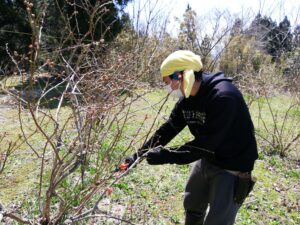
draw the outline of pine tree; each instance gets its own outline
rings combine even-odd
[[[28,47],[31,42],[31,29],[27,17],[26,8],[22,0],[0,0],[0,67],[5,67],[9,66],[10,62],[11,62],[8,55],[6,51],[6,43],[11,53],[15,51],[19,54],[24,54],[29,50]]]
[[[268,52],[273,58],[273,60],[278,60],[283,53],[290,52],[292,49],[292,39],[291,26],[289,21],[286,16],[283,21],[279,23],[279,25],[271,30],[268,34],[268,42],[266,47]]]
[[[50,12],[51,18],[47,21],[54,26],[56,25],[56,35],[53,36],[61,36],[62,32],[66,32],[65,27],[69,27],[68,31],[72,32],[76,40],[80,39],[84,42],[97,41],[102,38],[108,41],[113,40],[116,35],[120,32],[123,27],[122,17],[119,16],[120,13],[122,16],[122,10],[129,1],[130,0],[121,0],[115,1],[111,3],[107,0],[106,1],[90,0],[86,1],[82,0],[73,0],[73,4],[71,4],[67,1],[63,0],[58,0],[57,3],[54,3],[54,9]]]
[[[231,36],[234,36],[242,33],[243,31],[243,21],[239,18],[237,18],[237,20],[236,18],[233,26],[231,30]]]
[[[210,71],[213,69],[209,67],[213,66],[212,65],[212,57],[211,53],[212,49],[212,43],[211,38],[207,35],[206,34],[202,41],[200,45],[200,54],[202,62],[204,67],[203,69],[206,71]]]
[[[112,41],[124,26],[124,20],[128,20],[128,17],[124,16],[123,9],[130,0],[119,0],[111,2],[107,0],[100,1],[98,0],[72,0],[68,1],[62,0],[45,0],[41,1],[37,0],[32,0],[32,6],[31,11],[38,16],[44,4],[48,5],[44,19],[43,27],[42,44],[44,48],[51,52],[60,46],[68,46],[78,41],[82,43],[88,43],[102,39],[106,41]],[[28,17],[24,0],[0,0],[0,67],[11,61],[6,53],[5,47],[7,42],[11,52],[16,51],[20,54],[24,54],[29,51],[28,47],[32,41],[32,32]],[[36,25],[39,25],[38,20]]]
[[[299,90],[300,78],[300,25],[299,25],[295,27],[293,34],[292,46],[292,50],[286,54],[284,56],[282,60],[283,62],[282,69],[285,76],[289,81],[290,86],[293,88],[297,88],[297,86]]]
[[[188,3],[185,13],[183,15],[183,21],[180,25],[180,31],[179,36],[180,44],[180,48],[184,49],[188,49],[192,51],[197,52],[199,51],[199,47],[196,30],[196,17],[197,15],[195,11],[193,10],[192,9]]]
[[[264,51],[272,56],[273,60],[274,61],[278,60],[283,53],[288,52],[292,50],[292,39],[291,26],[289,21],[286,16],[283,21],[281,21],[277,27],[276,21],[274,21],[269,17],[265,17],[267,16],[262,17],[259,13],[252,22],[249,29],[246,33],[250,36],[254,36],[256,40],[256,46],[259,50]]]
[[[300,25],[297,25],[294,30],[293,37],[293,44],[294,48],[300,48]]]
[[[278,30],[279,28],[279,34],[280,48],[281,52],[289,52],[291,51],[293,47],[292,46],[292,42],[293,36],[291,32],[291,26],[290,22],[287,17],[286,15],[283,21],[279,23]]]

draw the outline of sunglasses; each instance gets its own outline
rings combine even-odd
[[[173,74],[169,75],[170,79],[175,80],[180,80],[179,74],[180,75],[182,75],[182,71],[175,71]]]

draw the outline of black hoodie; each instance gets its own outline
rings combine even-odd
[[[254,162],[258,156],[253,124],[246,104],[241,93],[232,83],[231,79],[224,77],[224,73],[217,73],[215,74],[203,75],[199,91],[196,95],[188,98],[181,98],[176,104],[167,122],[163,124],[147,142],[142,149],[149,149],[160,145],[164,146],[168,143],[187,125],[195,138],[169,154],[171,163],[182,164],[190,163],[199,159],[204,158],[212,163],[225,169],[246,172],[253,170]]]

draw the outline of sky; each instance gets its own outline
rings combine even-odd
[[[164,15],[169,15],[170,21],[172,29],[180,29],[176,25],[172,25],[172,21],[174,21],[174,17],[182,18],[188,3],[197,14],[197,16],[201,16],[211,14],[216,11],[229,13],[231,17],[248,18],[253,18],[259,12],[263,15],[269,16],[278,23],[283,20],[286,14],[292,25],[300,24],[300,0],[162,0],[132,0],[127,9],[130,15],[136,18],[138,14],[138,9],[142,9],[140,12],[141,21],[145,21],[147,16],[152,9],[154,16],[158,11]]]
[[[233,13],[240,13],[243,11],[253,11],[255,14],[260,11],[263,14],[271,14],[275,17],[279,19],[283,19],[284,15],[299,14],[300,6],[300,0],[176,0],[167,0],[177,13],[182,13],[186,7],[187,4],[189,3],[193,9],[197,12],[201,12],[202,11],[207,12],[213,9],[225,10],[226,9]]]

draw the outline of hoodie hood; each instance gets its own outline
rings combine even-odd
[[[227,77],[226,78],[223,72],[217,72],[219,73],[207,74],[203,74],[202,77],[202,81],[204,86],[213,86],[222,81],[227,81],[232,82],[232,79]]]
[[[212,89],[219,83],[223,81],[232,82],[232,79],[225,76],[223,72],[218,72],[216,73],[208,74],[204,74],[202,75],[202,79],[200,89],[198,94],[196,95],[203,95],[208,92]]]

